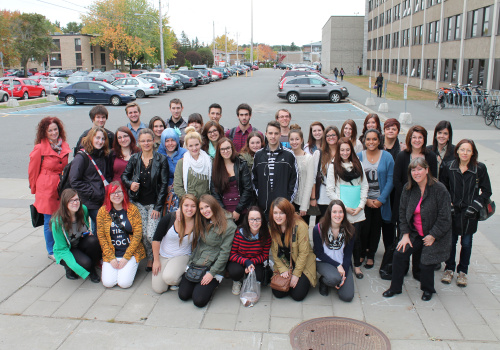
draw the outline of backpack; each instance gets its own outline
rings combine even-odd
[[[71,160],[64,168],[62,172],[59,176],[59,183],[57,189],[58,195],[60,199],[61,197],[62,192],[66,189],[70,189],[72,188],[69,180],[69,175],[72,163],[72,161]],[[88,167],[89,159],[88,157],[84,157],[85,168]],[[84,153],[78,150],[77,154],[79,153],[83,155],[84,155]]]

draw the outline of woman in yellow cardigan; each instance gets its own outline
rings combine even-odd
[[[128,288],[132,286],[135,277],[139,262],[146,256],[144,247],[142,243],[142,222],[140,213],[136,206],[130,203],[126,192],[120,182],[114,181],[106,187],[106,192],[103,206],[99,209],[97,217],[97,235],[102,249],[103,259],[102,272],[101,279],[104,286],[110,288],[117,285],[123,288]]]
[[[274,262],[274,268],[285,278],[289,277],[290,258],[292,265],[290,288],[289,292],[284,292],[272,289],[272,291],[275,297],[282,298],[289,295],[296,301],[301,301],[307,296],[310,286],[316,286],[316,257],[312,250],[309,240],[308,226],[301,217],[296,214],[294,206],[285,198],[279,197],[272,202],[269,217],[269,227],[272,240],[271,251]]]

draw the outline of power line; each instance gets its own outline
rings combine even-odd
[[[60,5],[54,4],[46,1],[40,0],[36,0],[39,2],[45,3],[50,5],[66,9],[81,13],[85,13],[79,10],[74,9]]]
[[[86,10],[88,10],[86,7],[82,6],[67,0],[63,0],[63,1],[73,5],[76,6],[83,8]]]

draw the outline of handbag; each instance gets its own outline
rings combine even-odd
[[[321,212],[318,206],[317,205],[315,206],[309,206],[308,210],[307,211],[307,215],[312,216],[320,216],[321,214]]]
[[[191,282],[198,283],[200,282],[209,269],[209,267],[207,266],[202,266],[190,265],[187,270],[185,274],[186,279]]]
[[[32,223],[32,224],[34,228],[44,225],[44,215],[39,213],[38,212],[36,208],[32,203],[30,206],[31,219]]]
[[[480,210],[479,212],[479,216],[478,220],[480,221],[484,221],[488,219],[490,217],[495,214],[496,207],[495,202],[490,199],[488,199],[488,200],[485,204]]]
[[[287,278],[282,277],[279,271],[275,270],[271,279],[270,287],[275,290],[283,292],[288,292],[290,288],[291,277],[292,275],[293,269],[292,246],[292,238],[290,241],[290,265]]]

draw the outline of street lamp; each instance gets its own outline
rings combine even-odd
[[[164,51],[163,32],[162,22],[161,5],[161,0],[159,0],[159,21],[160,39],[160,43],[161,63],[161,70],[163,73],[165,69],[164,55]],[[147,14],[136,13],[133,15],[138,16],[149,16],[154,17],[153,15]]]

